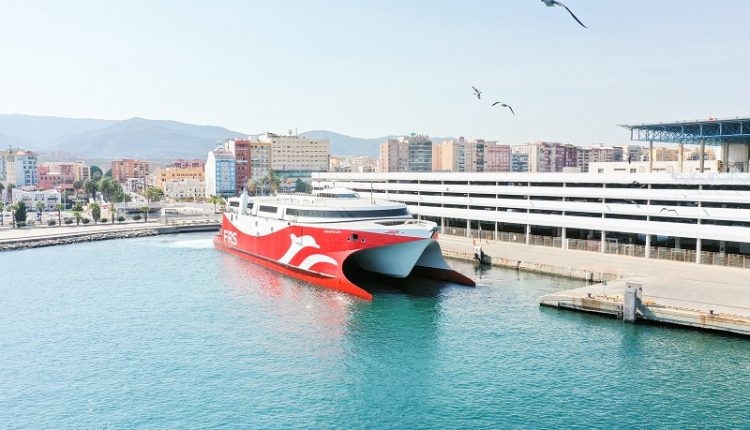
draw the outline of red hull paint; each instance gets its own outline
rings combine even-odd
[[[325,224],[324,227],[281,224],[278,231],[269,230],[263,235],[243,232],[224,214],[221,231],[213,241],[218,249],[228,252],[295,278],[320,286],[345,292],[367,300],[372,300],[372,295],[347,279],[343,272],[344,261],[353,253],[362,250],[400,244],[428,238],[360,231],[338,228],[336,224]],[[420,267],[420,274],[465,285],[475,285],[473,281],[455,271]],[[245,224],[242,228],[252,232],[254,226]],[[434,232],[431,239],[436,239],[438,233]]]
[[[224,245],[221,236],[217,236],[214,240],[215,246],[219,249],[233,254],[297,279],[326,288],[337,290],[359,297],[366,300],[372,300],[372,295],[368,292],[352,283],[345,278],[343,274],[339,277],[331,275],[325,275],[300,269],[296,267],[287,265],[281,264],[276,261],[265,258]]]

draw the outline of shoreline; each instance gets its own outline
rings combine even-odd
[[[187,222],[176,224],[161,224],[157,223],[150,225],[129,225],[101,226],[92,231],[78,231],[79,227],[70,227],[76,229],[75,231],[59,232],[52,232],[12,238],[0,238],[0,253],[60,245],[68,245],[85,242],[146,237],[158,235],[213,231],[219,231],[219,224],[215,222],[203,222]],[[39,231],[27,230],[31,233],[40,233]],[[87,226],[80,229],[92,228]]]

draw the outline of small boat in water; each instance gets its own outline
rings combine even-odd
[[[413,219],[405,204],[361,198],[357,193],[347,189],[324,189],[309,195],[286,195],[263,197],[250,197],[244,193],[241,197],[229,199],[229,206],[223,216],[221,230],[214,240],[215,247],[302,280],[321,286],[346,292],[369,301],[373,295],[349,279],[346,273],[363,271],[387,277],[400,278],[415,275],[442,280],[463,285],[474,286],[474,281],[450,268],[444,259],[437,241],[438,229],[436,223]]]

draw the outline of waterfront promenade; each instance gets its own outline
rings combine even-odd
[[[483,241],[479,244],[484,252],[492,257],[495,265],[580,279],[606,282],[560,292],[540,298],[541,304],[594,312],[617,314],[626,282],[642,284],[644,308],[641,317],[663,322],[722,330],[729,327],[724,323],[739,324],[744,328],[728,330],[737,333],[750,334],[750,286],[747,281],[750,271],[745,269],[633,257],[503,242]],[[474,240],[463,237],[440,235],[440,243],[446,255],[470,259],[473,255]],[[682,315],[654,315],[656,309],[673,311]]]

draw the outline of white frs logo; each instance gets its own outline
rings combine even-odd
[[[224,230],[223,233],[223,240],[224,242],[234,246],[237,245],[237,233],[235,232]]]

